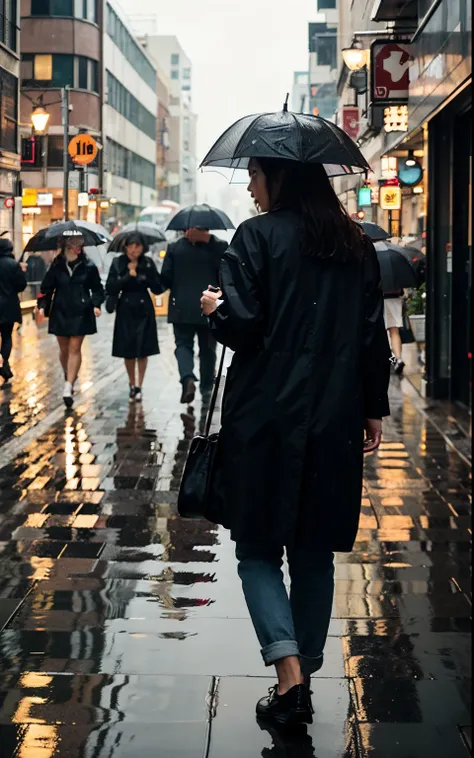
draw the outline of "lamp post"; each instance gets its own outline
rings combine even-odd
[[[343,59],[345,64],[351,73],[349,85],[355,92],[355,101],[354,105],[358,106],[358,95],[367,92],[368,87],[367,82],[367,69],[369,58],[369,51],[365,49],[359,43],[355,43],[349,48],[343,48],[342,53]]]
[[[66,222],[69,218],[69,161],[68,152],[69,130],[69,113],[70,109],[69,100],[69,86],[61,89],[61,100],[45,104],[49,106],[61,104],[63,135],[63,203],[63,215]],[[45,133],[49,124],[50,116],[43,103],[43,95],[41,95],[30,116],[33,129],[38,135],[42,135],[46,139]],[[47,148],[43,147],[43,160],[45,157]]]

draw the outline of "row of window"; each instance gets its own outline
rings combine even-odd
[[[17,81],[15,77],[0,67],[0,148],[13,153],[17,153],[17,120],[18,94]]]
[[[0,42],[13,51],[16,52],[17,48],[17,0],[0,0]]]
[[[107,72],[108,104],[154,141],[156,138],[156,117],[141,104],[108,70]]]
[[[22,54],[21,71],[22,87],[28,87],[43,86],[53,88],[60,88],[68,86],[77,89],[87,90],[99,94],[99,66],[98,62],[83,56],[77,56],[62,54]]]
[[[107,2],[107,32],[109,36],[142,79],[151,87],[153,91],[156,91],[156,71],[144,53],[140,45],[129,32],[111,6]]]
[[[154,189],[156,185],[155,164],[145,159],[112,140],[107,138],[106,166],[109,172],[115,175]]]
[[[97,24],[98,16],[98,0],[31,0],[31,16],[64,17],[73,17],[88,20]]]

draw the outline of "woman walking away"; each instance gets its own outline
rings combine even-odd
[[[74,385],[78,376],[82,360],[82,347],[85,336],[95,334],[97,330],[96,320],[101,314],[101,306],[104,301],[104,292],[97,267],[87,256],[84,251],[84,237],[78,233],[68,232],[60,240],[59,253],[52,262],[43,280],[38,298],[38,308],[41,316],[49,316],[49,333],[56,336],[59,347],[59,356],[65,379],[63,394],[64,402],[67,408],[73,407],[73,397]]]
[[[15,323],[21,323],[22,319],[21,309],[18,294],[26,289],[27,283],[25,272],[26,265],[16,262],[13,253],[13,245],[10,240],[0,237],[0,376],[3,380],[3,384],[7,383],[13,376],[9,363],[12,347],[12,336]]]
[[[403,326],[403,290],[392,292],[384,292],[384,316],[386,328],[388,332],[392,352],[396,359],[395,366],[395,373],[400,376],[404,373],[405,364],[402,358],[402,342],[400,330]]]
[[[155,295],[163,292],[162,283],[155,264],[151,258],[144,254],[149,250],[142,235],[138,233],[130,233],[125,242],[125,253],[117,257],[112,263],[106,286],[107,296],[117,299],[113,347],[113,356],[124,358],[130,386],[130,402],[142,400],[142,387],[147,367],[148,357],[159,354],[157,328],[154,307],[148,289]]]
[[[275,159],[251,159],[249,191],[264,213],[241,224],[221,265],[221,293],[203,292],[202,305],[216,339],[236,351],[227,377],[217,458],[217,491],[222,493],[222,522],[238,545],[236,550],[244,593],[266,664],[276,666],[279,684],[257,704],[257,715],[283,724],[313,721],[308,677],[321,668],[332,608],[334,585],[334,551],[352,551],[358,527],[361,504],[363,453],[378,449],[382,434],[382,417],[388,415],[389,349],[384,323],[379,264],[372,244],[341,207],[322,165]],[[285,547],[291,576],[291,594],[287,596],[281,571]]]

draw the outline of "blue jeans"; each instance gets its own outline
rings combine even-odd
[[[300,658],[303,675],[307,677],[319,670],[323,664],[323,654],[328,632],[334,595],[334,556],[332,552],[322,552],[306,547],[295,547],[287,549],[291,586],[290,597],[284,584],[282,570],[284,549],[250,544],[237,544],[236,553],[239,564],[238,569],[251,618],[262,649],[262,656],[266,665],[270,666],[283,657],[296,656]]]

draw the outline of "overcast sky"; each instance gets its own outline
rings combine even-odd
[[[291,91],[294,70],[308,70],[308,22],[317,18],[316,0],[166,0],[121,0],[121,5],[129,15],[132,6],[134,15],[156,16],[156,34],[176,34],[193,63],[193,107],[198,116],[198,159],[200,160],[222,131],[238,118],[253,112],[277,110],[282,107],[286,93]],[[210,202],[215,202],[216,193],[224,181],[220,176],[210,175],[200,181],[201,201],[207,193]],[[234,190],[242,196],[243,187]]]

